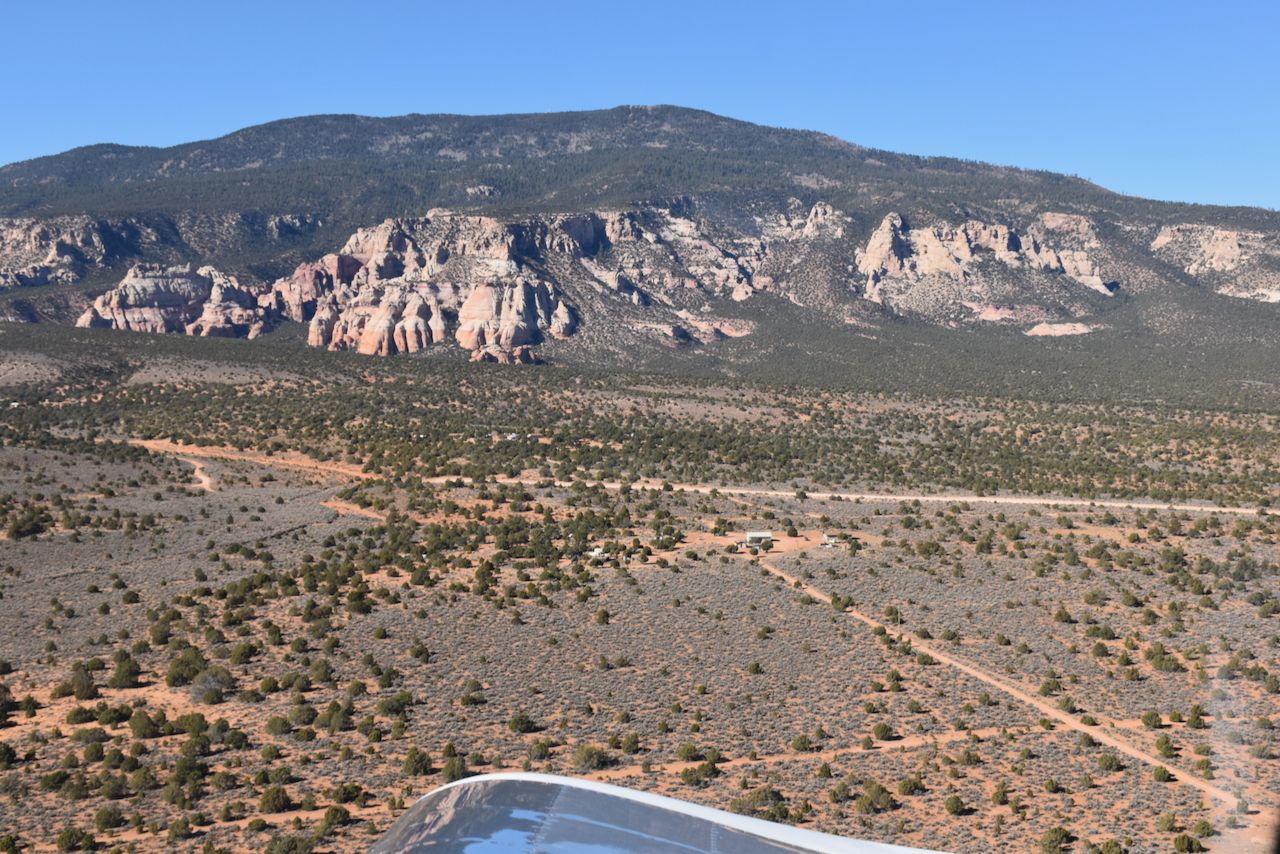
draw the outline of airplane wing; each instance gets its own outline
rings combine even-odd
[[[500,773],[467,778],[443,786],[424,796],[403,814],[371,850],[371,854],[413,854],[527,852],[551,854],[633,854],[667,852],[678,854],[780,854],[784,852],[827,852],[834,854],[927,854],[916,849],[850,839],[759,819],[594,781],[535,773]]]

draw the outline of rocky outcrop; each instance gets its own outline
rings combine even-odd
[[[353,234],[339,252],[299,266],[294,273],[275,282],[261,302],[288,318],[309,322],[308,342],[313,346],[383,355],[416,351],[446,339],[448,329],[459,346],[474,353],[507,353],[576,334],[582,313],[566,295],[566,287],[584,287],[602,296],[621,297],[633,307],[679,310],[678,303],[751,292],[757,258],[720,243],[704,233],[696,221],[663,208],[545,216],[513,221],[435,210],[421,218],[388,220]],[[838,230],[842,221],[831,208],[819,207],[793,226],[797,233]]]
[[[892,212],[870,223],[827,203],[790,200],[777,209],[709,216],[687,198],[632,209],[501,217],[436,209],[421,217],[391,218],[353,232],[336,251],[305,262],[277,280],[248,286],[210,267],[139,265],[83,313],[80,325],[195,335],[253,337],[284,320],[307,324],[307,342],[314,347],[385,356],[456,346],[485,361],[527,362],[575,335],[618,354],[640,340],[681,347],[699,347],[746,335],[767,335],[774,322],[773,307],[824,315],[837,324],[874,325],[890,313],[941,324],[994,323],[1019,326],[1033,335],[1062,334],[1103,309],[1117,279],[1132,280],[1134,251],[1149,250],[1225,294],[1280,301],[1277,256],[1267,235],[1202,226],[1125,227],[1074,212],[1054,211],[1007,220],[971,213],[948,222],[919,213],[920,221]],[[111,243],[105,232],[70,230],[58,239],[83,243],[86,259]],[[50,238],[22,231],[27,246],[44,247]],[[282,219],[278,229],[312,227],[303,219],[291,226]],[[767,304],[769,312],[735,304],[753,301]],[[1115,248],[1127,228],[1129,244]]]
[[[0,288],[75,283],[136,262],[172,265],[195,258],[233,254],[239,249],[267,244],[286,245],[310,235],[322,224],[320,218],[304,214],[267,215],[254,212],[204,212],[198,211],[102,218],[81,215],[44,218],[22,217],[0,218]]]
[[[368,312],[362,311],[363,306],[356,307],[350,313],[334,315],[337,331],[329,334],[327,345],[334,349],[354,349],[363,354],[384,356],[399,353],[415,353],[445,339],[445,326],[440,306],[434,298],[410,291],[399,290],[385,295],[381,302],[370,305]],[[324,332],[315,333],[318,346],[326,346]],[[312,331],[317,330],[313,321]]]
[[[267,319],[255,296],[234,284],[234,280],[224,276],[212,268],[205,267],[200,272],[208,272],[213,284],[198,317],[184,328],[185,334],[201,337],[237,337],[256,338],[265,328]]]
[[[322,257],[319,261],[305,263],[298,266],[291,276],[277,280],[272,289],[260,299],[265,309],[269,308],[296,322],[303,322],[313,316],[322,295],[333,293],[340,283],[349,282],[362,265],[354,257],[330,254]]]
[[[434,211],[420,219],[392,219],[353,234],[338,253],[299,266],[292,275],[274,283],[266,302],[291,319],[309,322],[308,343],[313,346],[378,355],[416,352],[446,340],[451,325],[458,344],[471,352],[496,349],[508,352],[541,342],[547,337],[565,338],[575,331],[578,317],[541,261],[549,253],[572,255],[592,250],[607,239],[605,223],[597,216],[505,223],[493,218]]]
[[[101,264],[108,257],[110,237],[103,225],[86,217],[60,217],[51,219],[16,218],[0,219],[0,288],[66,283],[79,280],[87,269]]]
[[[481,283],[475,286],[458,311],[458,326],[456,337],[461,346],[469,350],[477,350],[486,346],[496,346],[505,350],[532,343],[540,327],[550,327],[549,301],[550,297],[545,287],[534,287],[524,280],[509,286]]]
[[[324,297],[310,320],[308,332],[308,343],[312,346],[338,350],[353,350],[368,355],[387,355],[418,352],[445,338],[445,327],[441,309],[436,299],[404,288],[360,294],[342,306],[331,293]]]
[[[509,365],[516,364],[540,364],[541,360],[535,351],[530,346],[519,346],[509,350],[494,346],[486,346],[473,351],[469,359],[473,362],[486,362]]]
[[[99,296],[77,321],[79,327],[112,329],[154,333],[181,332],[188,335],[254,337],[262,331],[267,319],[254,293],[241,287],[236,279],[208,266],[193,270],[191,265],[168,267],[157,265],[135,265],[116,287]]]
[[[1025,335],[1032,337],[1057,337],[1083,335],[1090,333],[1099,328],[1098,326],[1079,322],[1070,322],[1068,323],[1040,323],[1024,331]]]
[[[1195,224],[1163,225],[1150,245],[1152,251],[1176,258],[1184,262],[1186,271],[1192,275],[1199,275],[1210,272],[1228,272],[1237,268],[1245,258],[1243,242],[1260,236],[1239,231]]]
[[[577,318],[567,302],[560,301],[551,316],[549,326],[550,332],[553,337],[562,339],[571,336],[577,329]]]
[[[892,213],[885,216],[858,256],[858,271],[865,277],[864,298],[890,306],[910,301],[933,283],[939,298],[963,305],[967,301],[947,296],[956,292],[954,284],[963,285],[970,298],[986,296],[987,279],[992,278],[991,263],[1012,270],[1030,270],[1061,277],[1105,295],[1112,295],[1115,287],[1105,282],[1092,252],[1100,246],[1089,220],[1078,215],[1046,213],[1020,233],[1009,225],[969,220],[958,225],[940,224],[913,228],[900,214]],[[925,283],[926,288],[916,288],[917,283]],[[949,280],[953,285],[936,286]]]
[[[1280,213],[1257,209],[1178,205],[1124,197],[1072,177],[938,158],[914,158],[665,107],[629,108],[574,116],[471,119],[413,116],[386,120],[328,116],[277,123],[171,150],[96,148],[0,167],[0,288],[26,288],[4,296],[3,317],[25,322],[48,320],[202,335],[254,335],[285,321],[298,322],[314,347],[384,355],[446,350],[507,359],[523,346],[545,357],[643,362],[646,345],[720,348],[707,364],[825,346],[823,335],[861,334],[897,317],[944,326],[993,323],[1023,330],[1077,322],[1126,328],[1106,313],[1132,314],[1135,329],[1213,337],[1205,330],[1228,317],[1254,318],[1215,295],[1280,302]],[[195,282],[205,263],[241,276],[235,287]],[[381,222],[356,219],[372,209],[414,214]],[[90,308],[103,284],[146,262]],[[413,198],[466,210],[409,209]],[[372,170],[331,168],[357,154]],[[396,180],[369,181],[381,169]],[[729,344],[737,333],[758,339]],[[191,262],[189,276],[170,271]]]
[[[806,209],[798,200],[792,199],[786,212],[773,217],[762,217],[757,219],[763,236],[769,239],[793,240],[802,239],[839,239],[844,237],[845,229],[850,223],[849,217],[825,202],[818,202]]]
[[[886,216],[859,253],[854,245],[853,218],[827,203],[803,204],[793,198],[779,213],[758,215],[731,229],[693,215],[688,200],[630,210],[544,215],[507,219],[434,209],[423,217],[389,219],[354,232],[337,251],[298,265],[290,275],[251,289],[209,268],[139,266],[81,317],[81,325],[198,335],[255,336],[280,319],[306,323],[310,346],[384,356],[417,352],[449,342],[490,361],[528,361],[532,348],[575,335],[583,325],[585,301],[599,314],[593,328],[601,335],[617,329],[614,312],[637,311],[629,329],[662,342],[698,346],[757,332],[760,321],[723,318],[714,307],[717,300],[745,302],[767,292],[802,308],[820,308],[845,323],[857,276],[863,276],[862,296],[892,310],[953,323],[957,311],[984,322],[1057,321],[1074,312],[1018,300],[990,285],[992,268],[1031,270],[1107,293],[1094,258],[1099,242],[1090,220],[1076,214],[1046,214],[1022,230],[972,219],[959,224],[914,228],[898,213]]]
[[[1280,235],[1224,228],[1201,224],[1163,225],[1149,247],[1155,254],[1178,265],[1188,274],[1224,295],[1267,302],[1280,302]]]
[[[692,338],[704,344],[709,344],[723,339],[744,337],[755,331],[757,325],[749,320],[700,317],[688,311],[681,311],[676,313],[681,321],[678,327],[684,334],[675,336]]]

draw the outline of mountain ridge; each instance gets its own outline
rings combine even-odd
[[[83,185],[94,177],[95,161],[140,161],[142,166],[163,166],[155,158],[178,158],[195,153],[207,158],[179,170],[192,175],[218,170],[260,168],[266,154],[261,145],[292,146],[287,153],[294,162],[333,161],[376,152],[386,161],[421,156],[424,149],[402,144],[400,151],[377,151],[387,140],[411,131],[419,135],[449,132],[468,138],[520,133],[540,133],[555,138],[587,133],[596,147],[621,148],[638,145],[660,146],[663,135],[698,150],[728,153],[757,150],[766,144],[789,144],[784,153],[794,159],[798,143],[859,158],[874,168],[959,175],[984,174],[1074,186],[1111,197],[1127,198],[1085,179],[1049,171],[942,156],[919,156],[866,147],[822,132],[760,125],[685,107],[654,105],[554,113],[516,113],[496,115],[431,114],[379,117],[350,114],[323,114],[282,119],[243,128],[218,137],[166,146],[131,146],[114,143],[99,143],[0,166],[0,213],[13,215],[23,210],[14,190],[37,184],[47,193],[51,184]],[[366,146],[338,145],[356,131],[382,133]],[[319,131],[337,133],[336,142],[304,150],[301,135],[313,141]],[[125,183],[139,179],[140,175],[107,171],[108,182]],[[250,158],[234,164],[218,160],[238,151]],[[648,139],[634,139],[634,134],[650,135]],[[728,132],[736,134],[735,138],[716,136]],[[556,152],[536,151],[538,157]]]
[[[753,347],[728,346],[729,339],[759,340],[758,355],[783,331],[771,322],[770,298],[785,299],[841,335],[878,333],[891,317],[946,327],[1011,326],[1036,337],[1082,336],[1135,322],[1143,335],[1198,340],[1244,340],[1224,300],[1251,300],[1264,315],[1280,304],[1280,214],[1259,209],[1190,205],[1126,197],[1076,177],[948,158],[926,158],[865,148],[818,132],[765,127],[685,107],[655,106],[563,113],[492,116],[418,115],[381,118],[337,114],[277,120],[208,140],[161,148],[94,146],[0,168],[0,304],[10,319],[75,321],[87,326],[219,336],[257,336],[290,321],[309,324],[309,344],[386,355],[454,343],[476,358],[527,362],[541,346],[554,358],[667,359],[664,353],[721,350],[750,359]],[[1212,299],[1188,302],[1172,298],[1185,289],[1203,289]]]

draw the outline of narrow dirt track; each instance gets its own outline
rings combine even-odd
[[[1050,506],[1109,509],[1154,510],[1238,515],[1256,515],[1269,509],[1256,506],[1227,507],[1204,504],[1115,499],[1092,499],[1015,495],[982,495],[959,493],[929,493],[827,492],[806,492],[809,500],[827,500],[833,498],[849,501],[896,503],[900,502],[961,503],[1012,506]],[[168,440],[129,439],[128,443],[155,452],[187,457],[203,457],[254,463],[260,465],[298,470],[339,478],[365,480],[381,477],[352,464],[319,461],[298,453],[286,452],[269,455],[261,452],[239,450],[222,446],[197,446],[176,444]],[[703,494],[717,493],[728,497],[739,496],[793,498],[796,491],[705,484],[671,483],[672,489]],[[496,482],[531,486],[545,481],[541,478],[523,477],[497,477]],[[472,482],[466,477],[437,476],[423,479],[425,483],[440,484],[450,481]],[[626,485],[635,488],[663,488],[664,482],[643,480]],[[620,490],[625,484],[615,481],[600,481],[597,485],[612,491]],[[556,486],[571,486],[572,482],[556,481]]]
[[[356,515],[379,521],[385,521],[387,514],[368,508],[361,507],[353,503],[332,498],[321,502],[321,506],[331,510],[341,515]]]
[[[197,459],[183,457],[183,459],[192,464],[194,470],[193,475],[197,481],[197,485],[206,492],[214,491],[214,484],[212,478],[207,472],[204,463]]]
[[[1003,692],[1069,730],[1089,734],[1098,742],[1153,768],[1162,765],[1176,771],[1176,781],[1197,789],[1206,795],[1231,806],[1237,799],[1235,794],[1196,776],[1185,770],[1175,768],[1154,755],[1141,750],[1110,734],[1107,729],[1117,723],[1098,713],[1093,713],[1100,725],[1087,726],[1079,722],[1075,717],[1004,679],[961,660],[935,646],[912,638],[912,648],[930,655],[935,659]],[[814,598],[830,604],[831,597],[814,586],[801,581],[764,560],[760,560],[759,565],[794,589],[802,590]],[[871,627],[892,631],[891,627],[854,609],[845,609],[844,614]]]
[[[299,453],[289,452],[269,454],[253,451],[243,451],[223,446],[202,446],[178,444],[168,440],[127,439],[128,444],[144,448],[154,453],[161,453],[187,458],[208,458],[251,463],[262,466],[304,471],[314,474],[347,479],[371,479],[379,476],[350,464],[318,461]]]
[[[1267,509],[1254,506],[1222,507],[1206,504],[1170,503],[1147,500],[1093,499],[1009,495],[985,495],[938,493],[807,492],[809,500],[823,500],[838,498],[847,501],[887,502],[892,503],[916,501],[934,503],[940,502],[1016,506],[1053,506],[1112,509],[1170,510],[1183,512],[1220,513],[1238,515],[1255,515]],[[673,489],[703,493],[716,491],[725,496],[744,495],[766,497],[794,498],[796,491],[774,490],[760,488],[723,486],[715,487],[702,484],[672,484]],[[613,489],[620,488],[615,484],[605,484],[606,488]]]

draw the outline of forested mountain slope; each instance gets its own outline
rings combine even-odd
[[[0,168],[0,305],[6,317],[139,331],[247,337],[271,333],[289,322],[305,322],[310,345],[378,354],[460,350],[497,361],[564,360],[623,365],[715,360],[747,366],[781,347],[837,354],[851,337],[895,335],[901,321],[969,333],[1002,328],[1044,340],[1084,336],[1089,341],[1178,343],[1208,349],[1261,345],[1270,354],[1280,298],[1280,214],[1266,210],[1171,204],[1121,196],[1078,178],[944,158],[924,158],[867,149],[817,133],[766,127],[665,105],[576,113],[494,116],[310,117],[271,122],[212,140],[161,148],[96,145]]]

